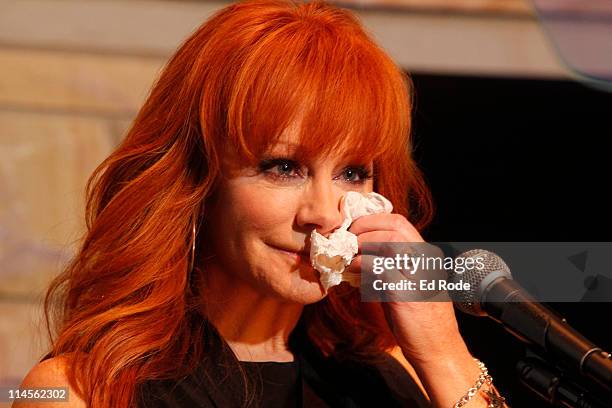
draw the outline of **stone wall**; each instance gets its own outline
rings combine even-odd
[[[42,325],[40,305],[45,288],[72,255],[84,230],[84,193],[85,183],[95,167],[108,155],[121,138],[138,109],[163,62],[160,58],[104,55],[0,46],[0,379],[4,382],[18,382],[41,355],[47,344]]]

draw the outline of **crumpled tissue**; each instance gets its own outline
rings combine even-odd
[[[341,226],[330,234],[328,238],[318,233],[316,229],[312,231],[311,236],[310,260],[313,267],[320,272],[320,282],[326,291],[330,288],[341,283],[341,281],[347,281],[351,286],[359,287],[359,273],[344,272],[358,251],[358,241],[356,235],[347,230],[354,220],[365,215],[380,213],[390,213],[393,207],[390,201],[380,194],[373,192],[364,195],[360,193],[351,191],[345,195],[342,205],[342,210],[345,218]]]

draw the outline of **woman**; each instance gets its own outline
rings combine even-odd
[[[460,337],[451,303],[361,303],[358,290],[343,284],[324,291],[308,258],[309,236],[313,229],[326,236],[341,224],[340,199],[349,191],[378,192],[392,201],[396,213],[369,215],[357,219],[350,228],[360,241],[423,241],[418,231],[430,221],[431,207],[427,188],[410,154],[410,87],[402,72],[368,36],[352,14],[319,1],[304,4],[281,0],[254,0],[227,6],[202,25],[173,55],[118,149],[97,168],[88,185],[87,235],[75,259],[49,289],[45,303],[48,318],[58,333],[47,356],[26,376],[21,388],[70,385],[71,401],[55,403],[62,407],[193,406],[428,406],[487,407],[486,386],[467,395],[483,373]],[[359,271],[359,254],[350,267]]]

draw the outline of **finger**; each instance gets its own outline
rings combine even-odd
[[[380,213],[363,216],[357,219],[352,223],[348,231],[356,235],[372,231],[401,231],[408,241],[415,242],[422,242],[423,240],[416,228],[403,216],[399,214]]]
[[[350,264],[346,267],[345,272],[354,273],[361,273],[362,255],[357,254],[352,260]]]
[[[403,231],[373,231],[369,232],[365,232],[358,235],[357,234],[359,252],[361,248],[364,243],[375,242],[379,243],[396,242],[412,242],[409,236],[403,234]]]

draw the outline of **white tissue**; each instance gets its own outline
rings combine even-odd
[[[342,209],[345,218],[341,226],[329,235],[328,239],[313,229],[311,235],[311,243],[310,258],[312,266],[320,273],[320,281],[326,291],[331,287],[339,284],[343,280],[354,286],[359,287],[359,273],[344,273],[345,268],[350,264],[353,258],[358,251],[358,243],[357,236],[347,230],[355,219],[365,215],[385,212],[390,213],[393,207],[389,200],[377,193],[372,192],[365,195],[357,192],[348,192],[344,197]]]

